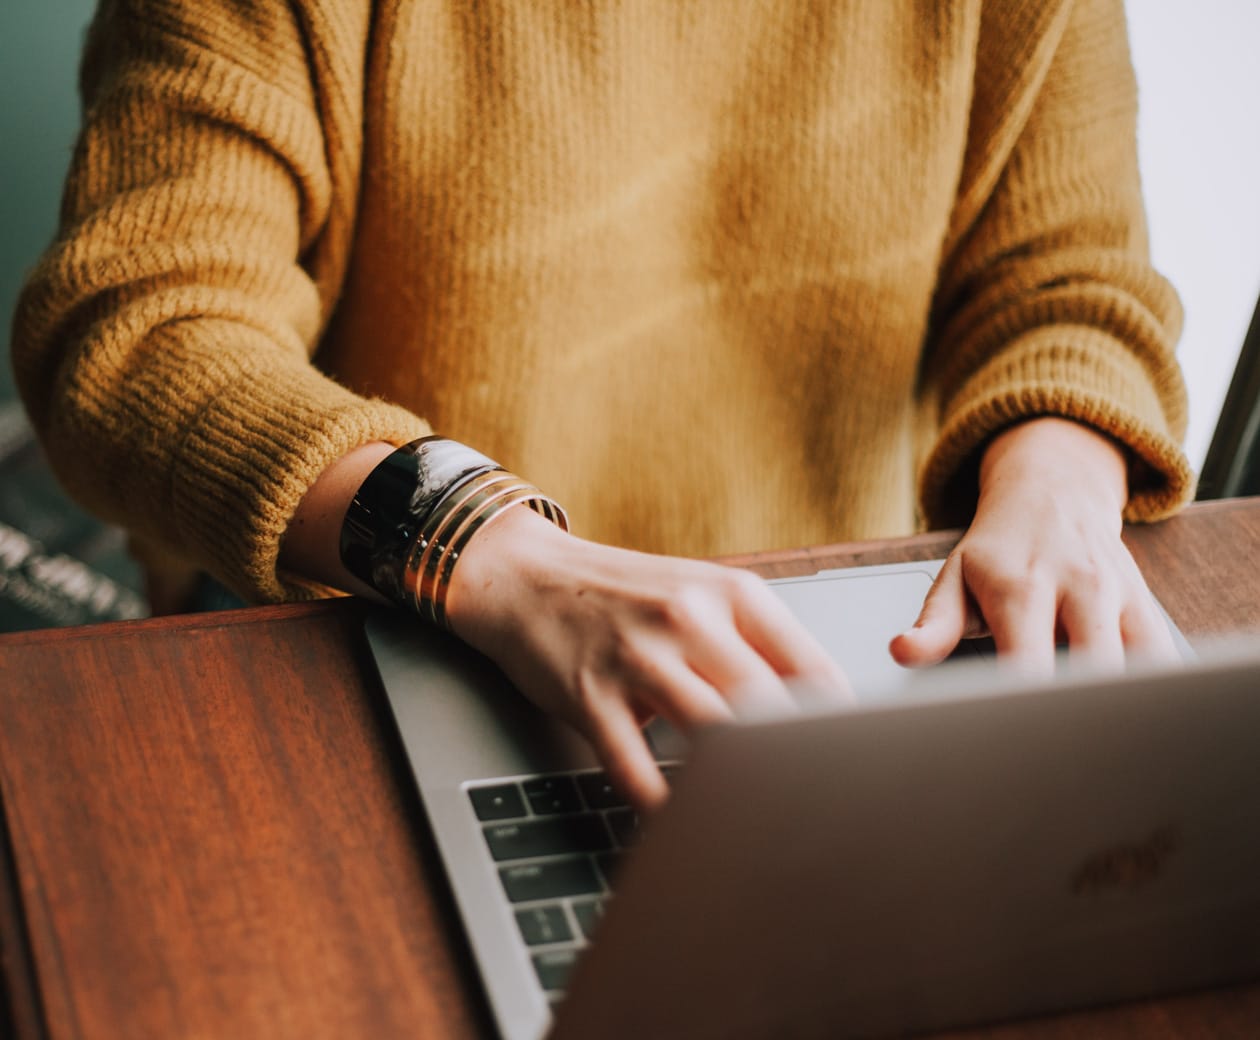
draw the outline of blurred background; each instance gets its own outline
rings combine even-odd
[[[16,397],[9,359],[12,312],[23,277],[55,230],[60,191],[78,123],[76,84],[78,55],[95,0],[4,0],[0,5],[0,220],[0,632],[143,616],[147,611],[136,566],[127,555],[123,534],[94,520],[67,500],[43,463]]]
[[[1131,39],[1141,98],[1139,145],[1156,264],[1181,291],[1187,318],[1180,354],[1191,393],[1191,425],[1186,444],[1192,463],[1202,465],[1260,290],[1260,140],[1254,107],[1260,98],[1260,64],[1253,57],[1260,31],[1260,5],[1251,0],[1203,0],[1193,5],[1127,0]],[[44,466],[18,403],[8,360],[11,314],[23,276],[54,232],[61,184],[79,118],[75,87],[78,52],[95,0],[4,0],[0,9],[0,213],[0,631],[143,616],[139,571],[127,556],[122,533],[95,522],[65,498]]]

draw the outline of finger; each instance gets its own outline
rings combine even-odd
[[[602,763],[612,785],[639,811],[649,811],[660,807],[668,796],[668,787],[629,705],[618,697],[610,697],[602,704],[599,715],[587,716],[582,729]]]
[[[1120,631],[1124,646],[1132,656],[1154,663],[1173,663],[1181,661],[1181,657],[1164,616],[1149,593],[1144,588],[1139,597],[1122,611],[1120,619]]]
[[[739,718],[772,717],[795,713],[798,707],[781,677],[759,653],[755,650],[732,628],[722,632],[709,633],[708,638],[694,642],[688,648],[688,664],[723,696]]]
[[[732,706],[714,686],[699,675],[683,660],[667,649],[645,659],[626,681],[632,685],[636,700],[651,712],[660,715],[680,730],[688,733],[698,727],[733,721],[735,714]]]
[[[853,703],[854,696],[847,677],[839,665],[782,601],[757,579],[757,584],[746,583],[734,599],[736,628],[747,643],[779,677],[790,680],[798,680],[817,697],[840,703]]]
[[[978,597],[978,606],[988,623],[998,655],[1020,671],[1035,676],[1051,676],[1054,672],[1055,638],[1057,605],[1054,584],[1031,576],[1019,580],[998,582]]]
[[[1120,625],[1120,605],[1118,597],[1105,588],[1096,585],[1091,588],[1070,590],[1065,594],[1059,607],[1058,618],[1067,640],[1071,661],[1107,671],[1120,671],[1124,668],[1125,654]]]
[[[919,667],[939,663],[955,649],[962,638],[982,634],[983,627],[970,600],[964,580],[961,554],[955,553],[947,558],[925,599],[923,607],[913,627],[893,639],[889,648],[894,660],[906,667]]]
[[[1120,616],[1120,628],[1123,644],[1130,655],[1155,663],[1180,663],[1181,655],[1170,630],[1168,622],[1147,585],[1138,565],[1125,547],[1123,559],[1123,568],[1128,596]]]

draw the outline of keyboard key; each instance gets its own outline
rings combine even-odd
[[[500,868],[500,878],[510,902],[522,902],[540,900],[552,900],[568,896],[599,894],[604,888],[588,857],[516,865]]]
[[[579,954],[576,949],[546,951],[533,956],[534,967],[543,989],[551,991],[562,990],[566,987],[569,976]]]
[[[533,778],[523,783],[525,795],[533,812],[539,815],[549,815],[561,813],[576,813],[582,810],[576,786],[570,776],[547,776]]]
[[[520,817],[528,815],[520,790],[516,784],[510,784],[469,788],[468,793],[478,819],[484,821]]]
[[[605,773],[580,773],[575,779],[588,808],[596,810],[626,807],[628,803],[612,786]]]
[[[535,945],[568,941],[573,940],[573,933],[561,906],[557,904],[552,904],[518,910],[515,916],[523,939],[527,945]]]
[[[492,856],[496,861],[601,851],[611,848],[613,844],[599,814],[587,813],[581,815],[552,817],[486,826],[483,831]]]
[[[641,836],[639,818],[633,810],[626,809],[607,812],[607,822],[619,846],[626,848],[631,847],[637,843]]]
[[[600,899],[575,901],[572,904],[572,908],[583,936],[589,940],[593,938],[595,928],[604,913],[604,900]]]

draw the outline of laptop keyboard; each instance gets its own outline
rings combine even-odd
[[[589,943],[611,892],[621,857],[639,838],[639,818],[599,771],[580,771],[480,782],[466,788],[505,895],[511,905],[522,942],[527,946],[540,985],[553,1002],[562,995],[570,972],[581,950]],[[666,763],[660,766],[668,781],[678,764]]]

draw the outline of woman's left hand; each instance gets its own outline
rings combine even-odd
[[[1104,667],[1123,668],[1127,653],[1162,660],[1178,659],[1168,628],[1121,536],[1121,514],[1127,498],[1126,459],[1111,440],[1076,422],[1050,417],[1027,420],[995,437],[981,461],[979,498],[973,522],[944,565],[913,628],[892,640],[891,653],[902,665],[915,666],[935,663],[946,657],[962,639],[991,634],[999,654],[1040,675],[1052,672],[1056,644],[1066,642],[1073,658]]]

